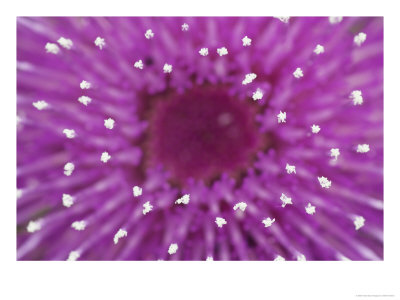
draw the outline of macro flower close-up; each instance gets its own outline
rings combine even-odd
[[[17,17],[17,260],[308,260],[383,260],[383,17]]]

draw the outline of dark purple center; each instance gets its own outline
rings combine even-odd
[[[194,89],[184,94],[174,94],[168,97],[159,99],[154,108],[151,119],[149,144],[151,161],[155,163],[161,163],[172,175],[175,180],[182,182],[191,177],[198,179],[209,180],[214,178],[224,172],[231,174],[239,172],[246,168],[252,156],[259,146],[260,142],[258,131],[254,121],[254,110],[249,104],[228,95],[227,91],[221,88],[207,88]]]

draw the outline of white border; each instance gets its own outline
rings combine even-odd
[[[2,2],[0,58],[2,103],[1,110],[1,192],[0,227],[1,232],[0,299],[219,299],[366,299],[356,294],[395,295],[384,299],[400,299],[400,292],[395,275],[398,274],[400,251],[398,237],[399,221],[397,216],[400,210],[396,187],[399,141],[398,137],[400,102],[397,89],[400,69],[398,57],[400,52],[398,32],[400,25],[396,7],[383,1],[282,1],[267,2],[252,0],[242,1],[238,4],[213,0],[183,1],[133,1],[34,1]],[[15,167],[16,163],[15,138],[15,81],[16,76],[15,57],[16,16],[24,15],[218,15],[376,15],[385,17],[385,200],[385,258],[383,262],[177,262],[78,262],[74,263],[52,262],[16,262],[15,237]]]

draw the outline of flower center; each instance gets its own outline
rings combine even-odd
[[[190,177],[207,181],[214,179],[225,172],[233,176],[246,169],[253,155],[260,145],[260,136],[254,120],[255,107],[250,104],[230,96],[225,89],[213,87],[203,87],[194,89],[184,94],[175,94],[160,97],[155,103],[150,120],[149,141],[148,139],[150,161],[156,164],[161,163],[171,174],[174,180],[183,183]]]

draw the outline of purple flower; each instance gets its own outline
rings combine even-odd
[[[29,18],[17,18],[17,256],[19,260],[287,260],[383,260],[383,18],[290,18],[285,17],[237,18]]]

